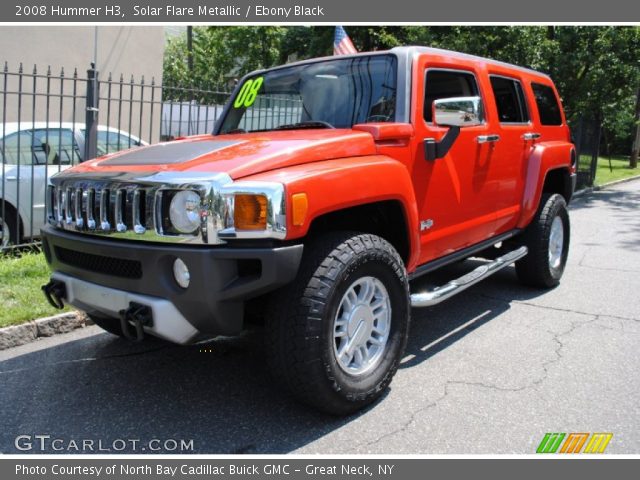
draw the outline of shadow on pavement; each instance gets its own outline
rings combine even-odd
[[[140,344],[133,344],[104,333],[26,354],[0,362],[1,404],[0,452],[17,453],[14,443],[17,435],[47,435],[64,440],[66,446],[70,440],[99,439],[108,447],[117,439],[138,439],[141,446],[153,439],[193,440],[193,453],[288,453],[356,420],[365,413],[342,419],[323,415],[299,405],[272,384],[265,365],[261,329],[257,327],[239,338],[221,338],[206,344],[181,348],[152,338]],[[406,356],[400,368],[410,368],[426,360],[508,309],[508,301],[494,300],[477,295],[478,290],[461,294],[458,298],[435,307],[412,312],[414,319]],[[539,293],[518,286],[511,267],[485,282],[484,291],[500,290],[508,283],[515,298]],[[473,266],[473,260],[450,267],[445,274],[456,276]],[[74,453],[74,449],[57,452],[50,449],[23,453]],[[191,453],[162,450],[157,453]],[[138,449],[135,453],[151,453]],[[134,453],[127,447],[124,452]]]

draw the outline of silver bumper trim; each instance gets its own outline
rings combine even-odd
[[[194,328],[170,301],[161,298],[127,292],[102,286],[72,277],[55,271],[52,275],[52,279],[63,282],[66,287],[66,302],[82,310],[89,311],[98,311],[104,314],[117,319],[121,310],[129,308],[130,302],[134,302],[147,306],[151,309],[153,317],[153,327],[144,327],[144,332],[178,344],[188,344],[193,342],[200,333]]]

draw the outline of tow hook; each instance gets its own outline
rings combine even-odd
[[[129,309],[124,309],[119,311],[121,326],[122,331],[125,337],[131,341],[138,342],[144,339],[144,326],[152,326],[153,324],[152,312],[150,307],[133,302],[129,302]]]
[[[63,309],[64,305],[63,301],[66,297],[66,287],[65,283],[57,280],[51,280],[48,284],[42,286],[41,288],[47,300],[54,308],[59,309]]]

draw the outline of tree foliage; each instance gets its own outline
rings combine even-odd
[[[615,152],[626,153],[630,151],[635,121],[634,112],[637,91],[640,85],[640,28],[619,26],[523,26],[507,27],[485,26],[351,26],[346,29],[358,51],[382,50],[401,45],[426,45],[480,55],[546,72],[552,76],[560,92],[570,121],[575,122],[582,117],[593,118],[602,123],[607,141]],[[302,59],[332,54],[334,28],[330,26],[195,27],[193,44],[194,72],[188,72],[186,38],[170,39],[165,52],[164,84],[210,89],[232,86],[234,80],[254,69],[265,68],[294,59]]]

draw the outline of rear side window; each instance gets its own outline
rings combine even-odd
[[[426,75],[425,88],[424,119],[428,122],[432,122],[432,110],[433,102],[438,99],[456,97],[460,97],[479,96],[479,91],[475,77],[472,73],[460,71],[438,70],[428,70]]]
[[[31,134],[27,131],[21,131],[6,136],[4,141],[0,140],[0,155],[4,154],[3,160],[5,164],[18,165],[29,165],[32,163],[31,142]]]
[[[500,121],[502,123],[525,123],[529,121],[529,116],[521,84],[518,80],[497,76],[490,76],[491,84],[495,99]]]
[[[560,110],[555,94],[552,88],[546,85],[532,83],[532,87],[536,101],[541,123],[543,125],[562,125],[562,120]]]
[[[79,153],[78,146],[75,140],[73,132],[69,129],[49,128],[51,129],[38,129],[33,131],[33,153],[37,164],[62,165],[71,165],[73,158],[79,158]]]

